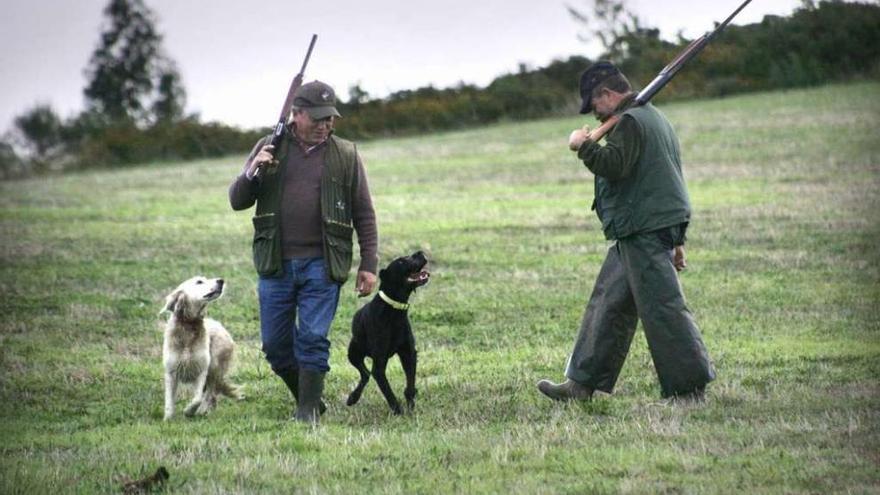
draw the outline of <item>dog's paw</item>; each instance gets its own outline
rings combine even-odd
[[[404,411],[400,405],[401,404],[392,404],[391,407],[392,413],[395,415],[402,415]]]
[[[203,401],[195,411],[195,415],[206,415],[214,407],[214,403],[210,401]]]
[[[246,398],[245,394],[243,393],[242,386],[229,384],[227,390],[222,390],[221,393],[235,400],[240,401]]]
[[[198,411],[202,404],[202,401],[194,401],[187,406],[184,411],[184,415],[188,417],[194,416]]]
[[[352,406],[356,404],[359,400],[360,398],[360,394],[358,393],[352,392],[347,399],[346,404],[348,406]]]
[[[418,393],[418,390],[414,388],[410,389],[405,389],[404,392],[404,396],[408,402],[414,401]]]
[[[240,386],[233,386],[233,388],[228,396],[234,400],[239,401],[245,400],[246,396]]]
[[[405,396],[407,406],[410,411],[414,410],[415,406],[415,399],[418,393],[417,389],[414,388],[410,389],[404,389],[404,398]]]

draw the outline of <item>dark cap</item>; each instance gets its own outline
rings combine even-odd
[[[336,101],[335,93],[331,86],[317,80],[302,85],[295,91],[293,105],[306,110],[311,118],[315,120],[323,119],[331,116],[342,117],[335,107]]]
[[[608,61],[598,61],[586,69],[581,75],[579,87],[582,103],[580,114],[586,114],[592,112],[592,102],[591,102],[593,90],[602,82],[610,77],[622,73],[615,65]]]

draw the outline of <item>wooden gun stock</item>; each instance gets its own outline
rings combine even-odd
[[[588,139],[594,142],[597,142],[609,132],[618,122],[620,118],[619,115],[613,115],[605,121],[597,128],[591,131],[588,136]]]

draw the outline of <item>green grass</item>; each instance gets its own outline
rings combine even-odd
[[[374,382],[355,408],[343,405],[357,374],[345,359],[350,317],[362,303],[347,284],[331,334],[332,356],[326,389],[329,411],[316,430],[286,421],[292,404],[261,356],[254,275],[250,262],[250,214],[229,210],[225,191],[244,157],[78,174],[0,185],[0,493],[118,492],[122,481],[168,467],[171,491],[182,493],[880,493],[880,311],[880,196],[880,83],[858,83],[663,106],[678,130],[695,212],[689,236],[689,266],[681,280],[719,374],[704,405],[663,403],[644,339],[639,331],[614,395],[600,395],[590,404],[557,405],[541,398],[533,385],[542,377],[559,379],[607,245],[590,210],[593,178],[564,146],[569,130],[584,124],[579,117],[503,124],[481,129],[362,144],[379,221],[382,263],[418,248],[429,252],[434,281],[416,296],[411,314],[420,354],[417,411],[408,417],[392,417]],[[225,277],[228,294],[209,311],[226,325],[239,343],[234,382],[244,385],[247,401],[223,401],[209,417],[162,422],[161,307],[164,296],[182,280],[196,274]],[[404,379],[396,361],[389,367],[391,383],[400,395]]]

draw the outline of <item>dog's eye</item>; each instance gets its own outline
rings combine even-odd
[[[197,280],[196,283],[198,285],[200,285],[204,283],[204,281],[202,280]]]

